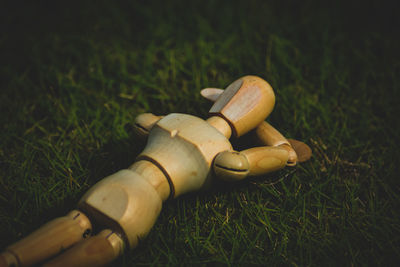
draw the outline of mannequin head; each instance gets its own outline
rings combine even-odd
[[[219,116],[228,122],[232,129],[233,134],[238,138],[253,129],[263,121],[264,121],[271,112],[275,103],[275,96],[272,87],[264,80],[256,76],[244,76],[231,84],[223,91],[209,111],[210,116]]]

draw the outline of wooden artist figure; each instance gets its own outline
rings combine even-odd
[[[0,266],[28,266],[41,263],[45,266],[95,266],[104,265],[115,259],[126,249],[133,249],[138,245],[138,241],[148,234],[160,213],[163,201],[206,187],[212,179],[222,179],[228,181],[241,180],[249,176],[259,176],[308,159],[312,154],[308,146],[301,142],[293,140],[289,141],[268,123],[264,121],[274,108],[275,96],[272,88],[267,82],[257,76],[245,76],[230,84],[225,90],[212,88],[203,89],[201,93],[204,97],[215,102],[209,112],[210,117],[206,120],[191,115],[174,113],[161,117],[148,113],[139,115],[135,122],[135,131],[148,139],[146,147],[130,167],[105,178],[96,184],[81,198],[76,209],[66,215],[51,221],[24,239],[6,248],[0,255]],[[253,130],[262,146],[235,152],[229,140],[231,136],[239,137]],[[103,230],[92,236],[92,226]]]

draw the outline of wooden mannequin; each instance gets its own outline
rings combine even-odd
[[[120,255],[125,248],[133,249],[137,246],[139,239],[144,238],[152,228],[161,210],[162,204],[165,200],[206,187],[212,179],[220,178],[227,181],[237,181],[253,175],[262,175],[308,159],[311,155],[311,150],[303,142],[286,140],[277,130],[264,121],[274,107],[275,97],[271,86],[261,78],[254,76],[245,76],[232,83],[225,90],[212,88],[202,89],[202,95],[215,103],[210,110],[210,117],[206,121],[192,115],[180,114],[171,114],[161,117],[148,113],[137,116],[134,130],[141,136],[148,138],[147,146],[130,167],[105,178],[91,188],[80,200],[77,208],[66,216],[53,220],[24,239],[6,248],[0,256],[0,266],[28,266],[45,262],[45,266],[94,266],[105,265]],[[244,150],[240,152],[234,151],[228,139],[232,136],[239,137],[254,129],[256,136],[264,146]],[[91,238],[92,224],[104,230]],[[47,262],[45,261],[62,251],[60,255]],[[292,148],[291,141],[296,149]]]

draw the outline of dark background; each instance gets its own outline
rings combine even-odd
[[[203,87],[224,87],[241,76],[249,74],[259,75],[271,83],[277,95],[277,105],[269,120],[287,136],[305,140],[314,150],[313,159],[294,170],[284,170],[275,174],[279,182],[271,185],[265,177],[217,189],[210,194],[197,194],[166,203],[155,228],[139,248],[127,254],[114,265],[198,265],[207,264],[234,265],[395,265],[400,255],[398,158],[399,121],[399,76],[400,72],[398,10],[395,1],[172,1],[64,1],[9,1],[0,5],[0,198],[0,249],[27,234],[55,216],[61,216],[71,209],[87,189],[101,178],[129,165],[143,147],[132,134],[131,124],[136,115],[146,111],[160,114],[182,112],[205,117],[210,105],[197,94]]]

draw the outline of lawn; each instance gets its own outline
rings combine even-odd
[[[398,148],[400,101],[400,44],[398,31],[395,27],[395,8],[389,3],[322,3],[311,0],[293,3],[288,1],[174,1],[123,1],[116,3],[104,1],[70,1],[59,4],[45,1],[7,4],[2,7],[0,22],[0,206],[0,250],[57,216],[62,216],[72,209],[85,191],[102,178],[130,165],[145,145],[132,132],[132,122],[138,114],[148,111],[160,115],[178,111],[206,118],[210,103],[200,97],[199,91],[205,87],[225,87],[241,76],[252,74],[265,78],[276,92],[276,106],[268,120],[288,137],[303,140],[314,150],[310,161],[266,176],[167,201],[154,228],[140,246],[114,262],[115,266],[148,265],[269,265],[317,266],[336,265],[393,265],[400,260],[400,191],[398,162],[400,155]]]

